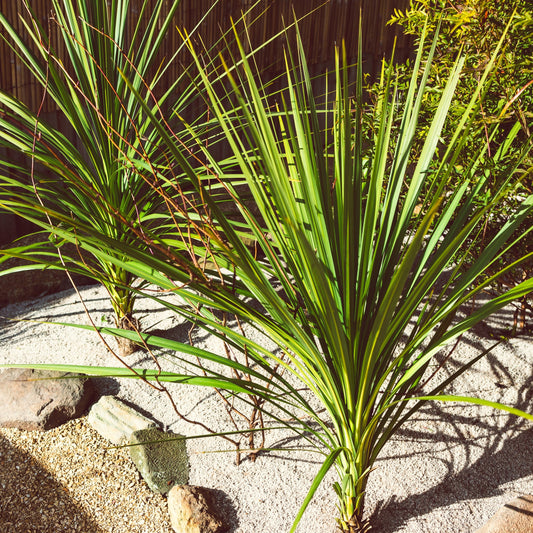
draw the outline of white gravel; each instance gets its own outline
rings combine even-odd
[[[467,533],[479,527],[505,502],[519,495],[533,493],[533,423],[478,406],[428,404],[388,445],[377,462],[368,485],[366,508],[376,531],[383,533]],[[233,533],[276,533],[288,530],[318,468],[320,457],[306,452],[270,452],[259,455],[255,463],[245,458],[237,467],[232,446],[222,439],[188,440],[191,468],[190,483],[218,489],[225,494],[227,518]],[[0,363],[66,363],[114,366],[117,362],[94,332],[49,324],[0,320]],[[531,412],[533,408],[533,337],[525,332],[502,344],[453,386],[453,393],[476,395],[517,406]],[[203,429],[180,420],[166,397],[138,381],[101,379],[97,381],[101,394],[112,393],[134,405],[172,431],[188,435],[205,433]],[[0,309],[1,316],[27,320],[89,323],[74,291],[66,292]],[[181,413],[216,429],[232,429],[221,401],[213,391],[182,386],[171,386],[172,395]],[[336,510],[331,474],[323,483],[303,518],[298,532],[315,533],[334,533]],[[140,510],[133,507],[119,520],[124,526],[113,527],[113,506],[108,506],[111,514],[105,519],[90,515],[102,532],[137,531],[158,533],[169,531],[165,517],[146,519],[142,529],[134,529]],[[169,331],[177,338],[186,341],[188,328],[149,301],[141,300],[137,308],[144,327]],[[495,341],[486,335],[488,328],[480,328],[477,332],[465,336],[452,354],[450,364],[474,355]],[[105,324],[112,316],[104,290],[89,286],[80,292],[96,323]],[[39,455],[40,444],[37,437],[24,437],[25,432],[0,429],[0,440],[7,439],[16,449],[21,438],[25,442],[24,453]],[[301,445],[290,433],[276,431],[267,436],[267,447],[284,444],[292,449]],[[90,429],[82,418],[68,433],[80,432],[80,446],[86,446],[86,460],[91,463]],[[140,351],[126,359],[132,366],[154,367],[148,354]],[[512,307],[490,320],[489,329],[512,323]],[[76,501],[85,501],[85,513],[95,507],[90,490],[81,488]],[[125,461],[107,453],[108,471],[123,472]],[[68,460],[61,460],[61,468],[83,473],[78,459],[70,464]],[[198,336],[197,342],[215,349],[217,345],[215,340]],[[139,496],[139,479],[130,488],[132,500]],[[164,353],[157,353],[163,365],[170,365]],[[114,486],[110,485],[105,498],[113,498]],[[57,484],[68,484],[55,474]]]

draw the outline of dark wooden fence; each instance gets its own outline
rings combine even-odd
[[[390,55],[396,38],[396,58],[403,61],[411,52],[410,41],[399,30],[386,24],[395,8],[405,8],[409,0],[261,0],[246,17],[251,45],[256,46],[278,32],[296,16],[300,20],[299,28],[312,74],[319,74],[331,68],[334,60],[334,45],[345,41],[349,62],[356,62],[359,19],[361,13],[363,33],[363,54],[365,69],[371,76],[377,72],[382,58]],[[193,29],[208,10],[212,9],[201,25],[198,31],[205,43],[215,43],[223,30],[229,27],[231,19],[236,20],[254,4],[255,0],[221,0],[213,8],[214,0],[182,0],[177,13],[174,27]],[[0,40],[0,89],[11,93],[36,111],[42,98],[42,87],[33,80],[21,61],[15,55],[4,40]],[[283,39],[279,39],[257,56],[257,62],[266,78],[276,76],[283,68]],[[60,42],[53,38],[57,29],[50,23],[51,5],[49,0],[29,0],[30,5],[45,29],[50,28],[52,41],[60,55],[65,53]],[[0,213],[0,243],[6,242],[27,231],[27,224],[11,216]],[[25,12],[24,0],[0,0],[1,12],[17,29],[24,36],[24,26],[18,15]],[[164,48],[164,53],[170,55],[181,44],[178,30],[170,30]],[[47,102],[42,112],[56,126],[59,120],[52,102]],[[130,14],[132,26],[138,20],[140,0],[131,0]],[[174,67],[168,70],[169,79],[174,79],[181,62],[176,61]]]

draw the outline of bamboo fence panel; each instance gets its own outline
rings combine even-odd
[[[160,85],[161,90],[166,89],[189,62],[185,50],[173,57],[183,41],[179,31],[192,31],[208,10],[212,9],[195,34],[196,43],[208,46],[219,41],[223,29],[229,29],[231,20],[236,21],[245,13],[246,33],[245,45],[249,49],[261,44],[298,18],[298,25],[312,77],[333,69],[334,46],[345,42],[349,63],[356,63],[359,17],[362,15],[364,68],[371,76],[378,71],[381,59],[390,55],[396,37],[396,59],[404,61],[411,53],[410,39],[403,35],[399,29],[385,26],[395,8],[402,9],[408,5],[409,0],[260,0],[252,11],[248,11],[256,0],[222,0],[214,6],[214,0],[182,0],[176,15],[174,26],[169,32],[156,64],[165,65],[173,58]],[[50,98],[43,94],[43,88],[30,75],[24,64],[11,49],[5,39],[0,39],[0,89],[10,93],[37,112],[42,105],[40,118],[59,129],[76,144],[77,138],[70,124],[61,115]],[[294,50],[295,36],[291,31],[289,38],[280,37],[255,56],[254,60],[261,72],[263,81],[273,79],[284,71],[284,56],[286,49]],[[49,38],[54,52],[68,69],[68,57],[59,37],[60,30],[53,17],[50,0],[27,0]],[[22,17],[28,20],[24,0],[0,0],[0,10],[22,36],[26,34]],[[0,244],[28,231],[27,224],[22,220],[0,212]],[[141,0],[131,0],[128,27],[131,33],[139,19]],[[325,89],[325,82],[321,76],[319,90]],[[244,35],[244,25],[239,23],[237,29]],[[201,112],[201,102],[198,109],[192,108],[190,113]],[[167,0],[168,7],[175,0]],[[15,161],[17,154],[10,154]]]
[[[410,55],[410,40],[397,29],[385,26],[394,8],[404,8],[409,0],[262,0],[247,17],[250,46],[257,46],[292,22],[295,14],[300,19],[299,29],[312,74],[318,74],[333,65],[334,46],[345,42],[349,61],[355,63],[360,10],[362,11],[363,43],[363,56],[371,75],[383,57],[390,55],[395,37],[397,38],[396,57],[401,61]],[[0,89],[9,92],[36,111],[40,105],[43,95],[43,88],[32,79],[27,70],[2,38],[0,42]],[[241,14],[250,8],[255,0],[223,0],[214,7],[199,29],[196,40],[207,44],[216,42],[220,37],[222,29],[229,29],[231,19],[238,20]],[[159,59],[162,63],[169,60],[183,41],[178,29],[191,31],[213,4],[213,0],[182,0],[176,16],[175,27],[170,31]],[[294,46],[294,39],[287,44],[284,38],[279,38],[254,59],[268,80],[284,70],[284,51],[287,46]],[[49,0],[31,0],[31,5],[45,31],[50,32],[52,45],[60,58],[68,63],[64,47],[58,38],[59,30],[53,19]],[[25,15],[24,0],[0,0],[1,11],[22,36],[26,33],[19,14]],[[163,80],[162,87],[167,86],[178,74],[187,60],[184,51],[176,59],[166,73],[168,80]],[[131,0],[129,28],[133,28],[139,17],[140,0]],[[54,111],[54,104],[46,99],[43,112]]]

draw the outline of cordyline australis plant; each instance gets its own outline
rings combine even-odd
[[[496,58],[491,61],[476,92],[472,96],[436,170],[428,174],[464,60],[457,58],[418,159],[412,161],[410,151],[426,89],[426,78],[436,41],[426,59],[419,51],[407,93],[399,95],[390,70],[382,74],[382,89],[374,114],[374,130],[364,131],[361,59],[357,68],[355,94],[351,97],[346,62],[337,58],[333,100],[322,111],[313,92],[301,44],[297,50],[297,60],[287,54],[286,86],[273,107],[242,47],[233,76],[224,62],[209,69],[191,45],[211,111],[234,157],[222,165],[207,150],[200,134],[196,145],[206,164],[196,169],[162,116],[143,103],[143,112],[159,134],[160,145],[195,189],[195,211],[177,209],[170,214],[177,227],[174,238],[146,232],[146,244],[167,245],[173,260],[83,228],[79,246],[180,297],[182,304],[161,303],[192,320],[256,364],[246,368],[238,361],[182,343],[143,334],[146,344],[176,349],[176,359],[192,368],[181,372],[139,371],[145,379],[213,387],[244,397],[260,396],[264,413],[297,433],[325,457],[290,531],[294,530],[319,484],[331,467],[337,471],[338,521],[342,530],[351,533],[368,529],[364,516],[365,487],[376,458],[391,436],[428,400],[470,402],[499,408],[533,420],[533,415],[494,402],[446,394],[446,386],[483,356],[484,352],[444,379],[431,365],[441,348],[496,310],[533,289],[533,280],[526,280],[462,318],[456,312],[492,281],[479,279],[511,243],[506,242],[533,205],[533,195],[526,198],[471,266],[463,269],[464,243],[475,235],[484,216],[506,193],[522,154],[507,166],[500,189],[488,205],[480,207],[475,198],[484,191],[489,177],[484,167],[490,157],[485,146],[472,156],[460,187],[448,188],[449,172],[475,119],[485,81]],[[279,349],[270,350],[216,319],[216,311],[227,312],[271,339]],[[226,216],[210,197],[206,177],[223,186],[241,213],[238,221]],[[67,368],[95,375],[134,376],[126,369],[83,366]],[[183,257],[205,258],[204,267],[183,268]],[[257,247],[252,251],[242,243],[242,235],[253,236]],[[515,130],[492,157],[503,157]],[[398,137],[391,139],[392,124],[398,117],[401,122]],[[194,371],[197,359],[206,363],[207,375]],[[106,332],[135,338],[136,333],[102,328]],[[218,85],[220,74],[231,80],[231,87]],[[429,180],[433,195],[420,197]],[[246,185],[234,188],[236,173]],[[251,192],[255,208],[245,199]],[[57,237],[68,238],[58,227]]]
[[[42,27],[29,2],[24,2],[27,17],[21,17],[25,35],[19,34],[1,13],[3,36],[43,90],[59,109],[60,123],[58,128],[51,127],[41,115],[41,110],[32,110],[8,94],[0,93],[0,145],[26,156],[28,164],[19,166],[10,159],[10,151],[0,163],[0,207],[35,223],[43,228],[40,242],[1,251],[4,261],[13,256],[26,258],[33,263],[20,268],[57,268],[88,275],[99,280],[108,290],[117,326],[132,329],[138,328],[138,321],[132,317],[136,293],[130,289],[136,277],[119,264],[103,259],[97,254],[82,255],[60,246],[66,241],[48,237],[57,223],[75,235],[77,222],[88,225],[97,231],[129,246],[146,246],[134,235],[147,227],[163,232],[168,219],[159,214],[165,204],[164,195],[153,185],[147,185],[142,172],[133,172],[122,164],[121,159],[134,157],[141,138],[146,155],[154,165],[158,165],[154,128],[138,119],[140,105],[121,75],[126,75],[132,88],[145,94],[155,91],[172,58],[167,57],[164,65],[157,65],[157,56],[180,2],[172,2],[168,10],[163,0],[139,3],[139,16],[133,28],[127,28],[130,18],[130,0],[113,0],[109,2],[88,2],[77,0],[51,0],[52,14],[47,28]],[[182,89],[183,100],[173,103],[179,109],[194,86]],[[60,130],[67,127],[72,129],[76,138],[71,142]],[[126,343],[121,345],[123,356],[134,348]],[[68,59],[62,58],[54,46],[65,49]],[[159,100],[160,107],[172,91],[172,87]],[[59,35],[57,44],[51,37]],[[120,251],[113,256],[121,259]]]
[[[93,3],[76,0],[52,0],[53,11],[47,27],[43,28],[28,2],[23,3],[26,16],[21,18],[25,31],[20,34],[0,12],[0,22],[5,29],[3,36],[43,90],[43,101],[36,113],[7,93],[0,93],[0,145],[9,149],[0,160],[0,207],[27,219],[44,228],[36,237],[42,240],[0,251],[0,264],[15,256],[31,263],[2,270],[1,275],[28,269],[52,268],[65,270],[69,274],[85,274],[101,282],[108,291],[118,327],[137,331],[141,326],[133,314],[137,292],[145,286],[145,281],[123,266],[121,246],[110,248],[104,237],[154,253],[155,242],[142,241],[141,237],[146,230],[161,236],[175,225],[164,212],[173,210],[176,203],[191,211],[188,216],[195,216],[196,207],[181,190],[181,182],[159,146],[155,129],[141,115],[140,97],[154,105],[157,97],[157,109],[173,107],[174,113],[194,112],[198,130],[209,126],[209,118],[199,100],[199,86],[186,65],[167,89],[160,87],[169,77],[164,75],[186,44],[168,54],[162,64],[158,55],[180,2],[115,0]],[[231,399],[223,398],[230,418],[238,428],[241,421],[252,427],[261,426],[260,398],[253,397],[251,411],[237,410]],[[61,118],[58,128],[50,126],[41,112],[45,96],[55,102]],[[181,267],[202,276],[195,253],[179,260]],[[120,356],[128,355],[139,346],[130,338],[118,337]],[[93,250],[83,250],[80,244],[84,232],[101,235]],[[254,432],[246,435],[227,435],[227,439],[237,447],[237,462],[242,438],[247,437],[253,449]],[[255,13],[257,2],[252,2],[240,20],[260,20]],[[219,0],[213,2],[192,31],[193,36],[217,5]],[[233,28],[208,46],[216,48],[222,40],[231,45]],[[24,155],[29,164],[18,166],[10,157],[15,152]],[[217,198],[216,184],[210,183],[211,198]],[[132,28],[131,7],[139,9]],[[74,138],[64,135],[63,128],[74,132]],[[187,136],[185,131],[179,136],[182,146]],[[266,39],[260,48],[267,45],[276,36]],[[135,162],[133,166],[125,166],[123,161]],[[151,178],[157,174],[157,187]],[[100,252],[112,252],[110,258]]]

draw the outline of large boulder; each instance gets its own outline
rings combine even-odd
[[[533,533],[533,495],[523,495],[509,502],[499,509],[491,519],[483,526],[474,533]]]
[[[94,388],[91,380],[84,376],[70,373],[39,370],[24,368],[7,368],[0,375],[0,427],[13,427],[25,430],[48,430],[80,416],[87,410],[94,395]]]
[[[202,487],[185,485],[175,485],[168,494],[168,506],[171,524],[176,533],[222,533],[228,530],[228,524],[224,524],[218,512],[215,500],[214,491],[210,489]]]

